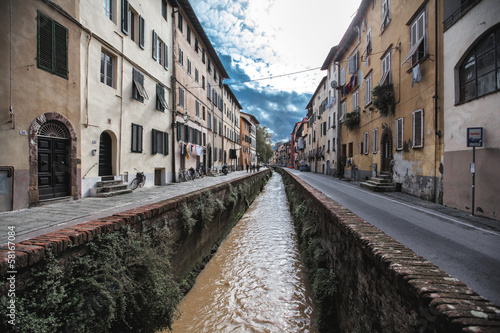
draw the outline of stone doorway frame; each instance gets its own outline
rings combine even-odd
[[[77,136],[73,126],[69,120],[59,113],[52,112],[42,114],[35,118],[31,124],[29,130],[29,182],[29,202],[30,206],[39,204],[38,179],[38,152],[37,135],[42,125],[49,121],[57,121],[63,124],[66,128],[69,134],[70,138],[69,146],[70,150],[69,154],[70,158],[70,195],[75,199],[79,199],[79,193],[77,173]]]

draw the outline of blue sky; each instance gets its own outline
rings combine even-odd
[[[359,6],[360,0],[310,0],[306,1],[290,0],[189,0],[231,79],[223,81],[229,85],[243,107],[243,111],[255,115],[262,126],[267,126],[273,135],[273,142],[289,140],[294,124],[307,115],[305,108],[317,86],[326,72],[316,69],[321,67],[331,47],[338,44]],[[271,77],[275,78],[243,83],[239,82]],[[282,75],[297,72],[303,73],[291,75]]]

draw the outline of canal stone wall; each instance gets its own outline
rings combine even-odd
[[[214,246],[223,239],[246,210],[252,201],[260,192],[271,175],[271,170],[267,169],[258,173],[253,173],[246,176],[170,199],[129,210],[106,217],[69,227],[17,243],[15,251],[16,291],[21,291],[31,279],[31,270],[42,262],[49,248],[58,259],[64,260],[86,253],[86,246],[99,236],[120,230],[125,226],[129,226],[139,231],[146,227],[167,225],[170,229],[173,248],[171,263],[175,276],[181,278],[188,274],[204,257],[209,256]],[[0,277],[6,281],[7,272],[12,270],[9,266],[9,250],[6,246],[0,249]],[[10,288],[7,281],[2,284],[0,295],[5,295]],[[203,208],[208,206],[213,208],[210,212]],[[206,214],[211,214],[209,219]]]
[[[324,331],[347,332],[500,332],[500,309],[494,304],[470,289],[464,284],[441,270],[430,262],[395,240],[289,172],[285,169],[278,169],[285,182],[291,210],[293,216],[302,215],[303,224],[297,226],[299,239],[317,227],[317,234],[320,239],[317,243],[320,248],[312,251],[319,260],[318,266],[324,266],[334,272],[336,293],[329,300],[330,309],[320,309],[329,315],[331,329],[320,329]],[[313,244],[312,240],[307,240],[302,244]]]

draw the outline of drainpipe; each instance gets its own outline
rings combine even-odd
[[[123,122],[123,97],[124,89],[123,91],[124,81],[124,58],[122,55],[121,66],[121,85],[120,90],[121,88],[120,97],[121,95],[120,102],[120,128],[118,144],[118,156],[117,175],[121,175],[122,150]],[[121,53],[123,56],[124,52],[124,39],[122,35],[118,33],[118,37],[119,35],[121,39]]]
[[[15,115],[13,111],[12,98],[12,44],[12,0],[9,0],[9,24],[10,28],[9,37],[9,61],[10,81],[9,102],[9,106],[10,122],[12,122],[12,129],[15,129]]]
[[[85,128],[89,128],[89,75],[90,47],[90,43],[92,38],[92,34],[89,34],[87,38],[87,52],[86,73],[86,80],[85,95],[86,93],[85,107],[86,119]],[[123,48],[122,46],[122,50],[123,52]]]
[[[439,37],[438,30],[438,0],[435,0],[435,52],[434,50],[435,56],[435,62],[434,60],[435,68],[435,93],[433,97],[434,99],[434,112],[435,136],[436,134],[435,141],[435,156],[434,163],[438,164],[437,163],[437,153],[438,145],[440,141],[442,133],[438,128],[438,107],[439,109],[438,102],[438,72],[439,68],[438,63],[438,35]],[[436,164],[434,169],[435,174],[434,181],[434,201],[438,203],[438,197],[437,180],[438,170],[436,170]]]
[[[180,11],[179,5],[178,5],[177,1],[174,1],[174,6],[177,6],[178,10],[173,10],[172,15],[172,74],[171,78],[172,96],[172,121],[171,119],[172,137],[172,182],[176,182],[176,165],[175,161],[176,155],[175,145],[176,137],[176,133],[174,129],[176,129],[175,123],[176,115],[176,103],[175,105],[176,97],[176,77],[175,46],[175,39],[176,33],[175,18],[175,14]]]
[[[336,119],[334,119],[336,127],[335,131],[336,133],[337,158],[337,169],[339,174],[339,178],[340,178],[344,175],[339,173],[342,172],[343,174],[344,168],[340,169],[340,166],[342,166],[342,160],[341,162],[342,157],[341,146],[340,141],[341,143],[340,136],[340,111],[341,113],[340,106],[340,99],[338,95],[338,91],[335,93],[337,94],[336,98],[337,110]],[[339,85],[340,85],[340,66],[338,62],[336,62],[335,65],[337,68],[337,78],[336,78]]]

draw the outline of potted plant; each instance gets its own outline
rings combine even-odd
[[[382,115],[387,116],[389,113],[394,114],[395,112],[395,99],[394,95],[393,84],[389,84],[385,85],[378,85],[372,89],[372,99],[374,107],[380,111]]]

